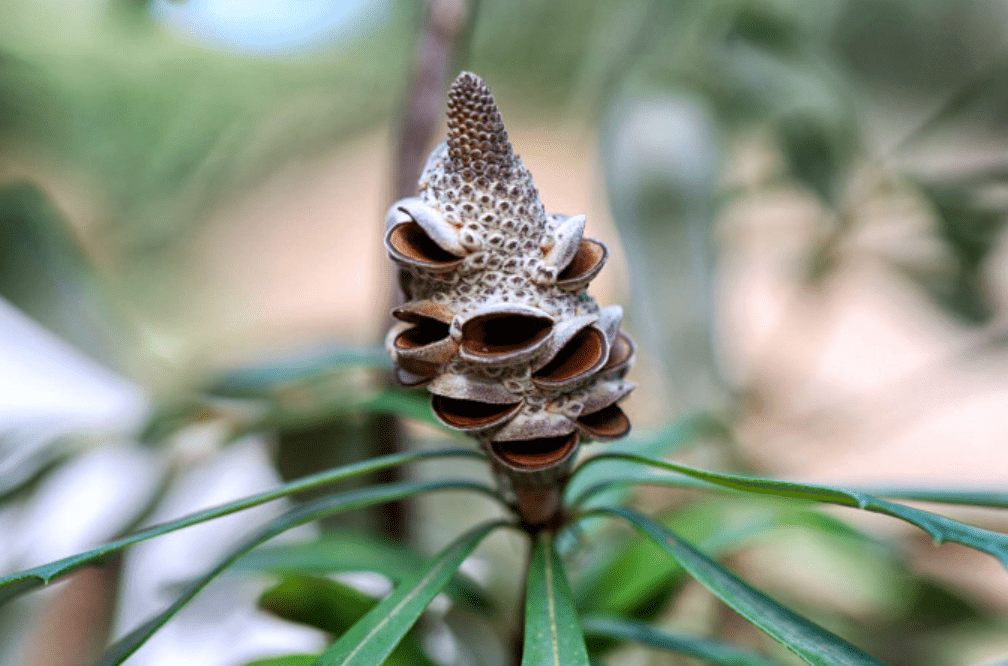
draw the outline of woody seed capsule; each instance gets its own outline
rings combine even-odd
[[[474,74],[462,72],[448,93],[448,138],[430,154],[419,181],[417,196],[396,201],[387,213],[385,243],[390,258],[400,266],[400,280],[407,302],[392,313],[397,320],[385,340],[401,384],[426,387],[432,394],[432,408],[440,423],[475,436],[493,460],[498,477],[528,523],[547,521],[556,508],[521,499],[558,496],[544,491],[562,484],[582,440],[612,440],[626,435],[631,424],[617,404],[634,386],[623,380],[634,354],[634,343],[620,328],[621,307],[600,308],[586,292],[587,283],[602,269],[609,252],[603,243],[583,237],[586,217],[545,213],[530,175],[514,152],[487,84]]]

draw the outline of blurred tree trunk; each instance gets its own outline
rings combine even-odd
[[[433,133],[444,113],[446,91],[467,53],[476,6],[464,0],[433,0],[428,5],[423,28],[416,46],[413,71],[406,97],[393,165],[393,200],[413,195],[432,140]]]
[[[467,49],[475,12],[466,0],[434,0],[427,5],[415,48],[414,65],[404,98],[395,153],[392,158],[392,201],[415,194],[417,182],[436,128],[444,111],[446,91],[454,71]],[[357,427],[344,421],[323,423],[306,429],[281,433],[278,463],[282,477],[289,479],[358,460],[403,451],[406,447],[402,425],[394,415],[372,415]],[[396,502],[379,507],[360,517],[340,517],[340,524],[369,531],[398,540],[407,539],[411,517],[407,502]],[[360,484],[393,482],[404,478],[402,468],[391,468],[361,480]],[[389,301],[381,306],[389,313],[392,305],[403,300],[394,282],[389,289]],[[376,215],[376,232],[384,233],[384,210]],[[391,384],[395,378],[389,375],[380,379]]]
[[[60,588],[48,602],[37,621],[33,623],[28,644],[27,666],[92,666],[105,649],[110,634],[122,560],[120,556],[114,556],[103,565],[85,568],[74,574],[66,585]]]

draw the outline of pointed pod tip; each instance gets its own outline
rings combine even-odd
[[[485,82],[477,74],[463,69],[453,83],[452,89],[466,87],[476,87],[481,86],[486,87]]]
[[[504,127],[497,105],[486,83],[479,76],[464,70],[453,83],[448,93],[447,110],[448,140],[448,167],[451,171],[461,173],[468,181],[481,176],[499,179],[510,179],[514,161],[513,150]]]
[[[601,441],[609,441],[621,438],[627,435],[631,428],[630,421],[621,408],[614,404],[594,413],[582,415],[577,422],[579,428],[586,437]]]

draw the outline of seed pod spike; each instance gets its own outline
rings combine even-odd
[[[388,214],[385,243],[389,256],[408,276],[402,282],[408,301],[392,313],[398,319],[386,341],[402,385],[426,385],[435,418],[446,426],[476,439],[486,452],[502,492],[527,527],[539,529],[558,525],[563,520],[562,491],[582,441],[617,439],[628,432],[631,423],[616,403],[633,388],[622,380],[633,358],[633,341],[619,330],[623,311],[617,306],[601,308],[587,292],[588,284],[602,268],[609,253],[604,244],[585,236],[585,215],[547,214],[531,177],[514,151],[489,88],[477,75],[463,71],[448,93],[448,137],[428,156],[414,196],[396,202]]]
[[[500,113],[487,84],[478,76],[470,72],[462,72],[450,88],[447,101],[448,151],[447,171],[461,174],[467,181],[484,174],[503,180],[510,178],[514,161],[513,150],[502,121]]]

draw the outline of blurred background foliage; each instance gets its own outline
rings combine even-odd
[[[148,497],[102,539],[146,520],[182,473],[250,434],[267,438],[270,463],[283,479],[446,436],[433,429],[391,421],[389,414],[431,424],[423,395],[388,386],[379,339],[390,300],[390,270],[364,260],[377,252],[383,209],[393,197],[390,174],[402,160],[393,138],[407,126],[427,43],[448,25],[452,51],[439,90],[464,66],[486,78],[550,208],[551,185],[578,178],[587,193],[561,199],[590,207],[589,230],[613,223],[625,278],[609,287],[608,302],[621,302],[641,348],[636,372],[638,420],[657,432],[694,409],[715,413],[732,435],[689,450],[699,461],[741,469],[816,475],[802,460],[832,460],[817,439],[864,452],[878,431],[850,433],[877,396],[853,379],[834,391],[817,378],[834,332],[836,300],[859,301],[866,292],[838,296],[853,268],[869,262],[913,304],[898,317],[927,321],[918,364],[870,387],[892,398],[926,385],[942,396],[970,382],[980,400],[1005,388],[949,373],[960,366],[1002,368],[1006,292],[1003,224],[1008,202],[1008,154],[1004,140],[1008,94],[1008,8],[993,0],[692,0],[463,0],[338,3],[342,19],[323,26],[295,16],[330,16],[310,3],[278,3],[264,26],[289,13],[295,34],[253,44],[226,25],[244,14],[220,1],[2,0],[0,30],[0,296],[36,323],[139,390],[147,404],[95,435],[56,406],[28,419],[1,402],[0,494],[8,516],[21,515],[54,470],[112,438],[137,440],[168,460]],[[977,585],[919,563],[927,549],[891,543],[818,513],[787,513],[752,502],[642,493],[640,501],[818,621],[892,664],[969,664],[1007,653],[1008,585],[975,595]],[[653,548],[608,534],[593,562],[572,564],[583,611],[629,612],[760,645],[790,663],[743,623],[697,590]],[[340,583],[307,583],[320,570],[280,569],[286,577],[261,600],[271,613],[336,633],[370,606],[361,593]],[[409,539],[422,551],[444,543],[435,505],[353,518],[328,526],[344,553],[371,553],[373,535]],[[911,476],[906,458],[871,467],[905,481],[992,482],[968,475],[950,450],[941,475]],[[322,255],[347,244],[364,262],[318,269],[298,251],[326,240]],[[459,637],[494,635],[472,615],[447,616]],[[22,644],[30,620],[5,618],[0,643]],[[771,552],[813,567],[789,585]],[[246,238],[257,238],[284,259],[258,267]],[[311,314],[270,297],[305,289],[300,301],[320,301]],[[453,653],[458,663],[490,663],[501,650]],[[775,311],[769,323],[739,324],[747,307]],[[2,339],[7,348],[47,354],[33,339]],[[500,595],[515,594],[506,570],[487,583]],[[329,293],[353,292],[362,297],[337,311]],[[847,591],[822,561],[845,563]],[[385,179],[357,192],[356,171]],[[395,658],[416,664],[419,637]],[[279,284],[256,299],[234,293],[259,288],[273,280]],[[984,453],[969,448],[961,454],[993,470]],[[918,412],[945,398],[910,399]],[[1005,520],[985,515],[976,520],[996,528]],[[768,279],[761,256],[781,269]],[[923,329],[915,324],[899,328],[910,338]],[[307,270],[316,284],[289,278]],[[344,606],[346,618],[318,610]]]

